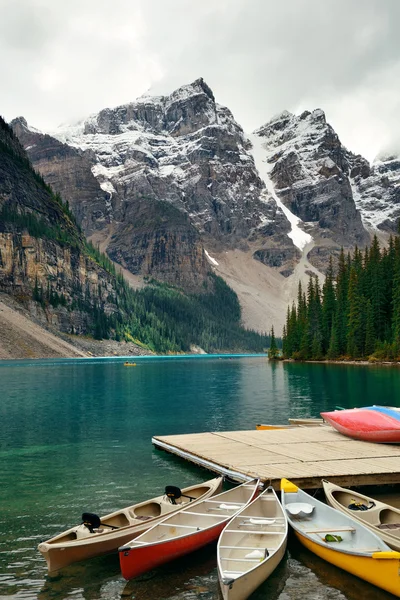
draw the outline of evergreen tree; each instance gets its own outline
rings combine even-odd
[[[383,340],[384,334],[385,297],[383,287],[383,280],[384,282],[381,260],[381,255],[379,242],[376,235],[375,235],[370,249],[368,263],[366,266],[367,297],[371,302],[376,340]]]
[[[276,340],[275,338],[273,325],[271,329],[270,340],[270,346],[268,352],[268,357],[270,360],[274,360],[278,358],[279,356],[279,352],[278,348],[276,344]]]
[[[363,316],[363,299],[359,292],[359,282],[357,272],[357,267],[351,267],[348,296],[348,304],[349,308],[348,319],[347,346],[347,353],[352,358],[363,357],[365,336],[365,324]]]
[[[371,356],[375,349],[375,336],[373,319],[373,315],[372,306],[370,300],[366,300],[366,316],[365,339],[365,357]]]
[[[400,355],[400,252],[398,257],[396,257],[396,262],[394,279],[393,284],[392,311],[393,311],[392,328],[392,335],[394,351],[397,357]]]
[[[339,348],[337,331],[336,322],[336,318],[334,315],[332,323],[331,332],[327,354],[327,358],[330,360],[336,360],[339,356]]]
[[[347,347],[347,331],[348,309],[348,300],[349,268],[349,263],[345,258],[343,248],[342,249],[339,257],[338,270],[336,281],[336,296],[337,300],[336,307],[336,330],[339,355],[345,354]]]
[[[330,256],[328,269],[323,287],[322,312],[322,350],[325,355],[327,353],[330,342],[333,321],[336,308],[336,297],[334,285],[334,276],[332,255]]]

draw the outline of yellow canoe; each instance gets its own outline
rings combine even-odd
[[[306,548],[328,562],[400,598],[400,553],[394,551],[375,534],[362,524],[349,516],[334,509],[306,493],[286,479],[281,479],[281,502],[285,509],[290,524],[299,540]]]

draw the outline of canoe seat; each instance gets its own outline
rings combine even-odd
[[[268,551],[265,547],[263,550],[256,550],[252,551],[245,555],[246,560],[247,559],[254,559],[263,560],[269,555]]]
[[[380,530],[384,530],[399,529],[400,527],[400,523],[385,523],[377,526]]]
[[[233,583],[233,580],[243,575],[243,572],[235,571],[228,571],[224,570],[224,576],[221,582],[225,585],[230,585],[230,583]]]
[[[300,502],[297,502],[286,505],[286,509],[288,513],[294,516],[301,516],[301,512],[302,513],[306,515],[309,515],[313,513],[315,507],[313,505],[306,503]]]

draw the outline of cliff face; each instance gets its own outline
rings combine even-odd
[[[93,329],[93,317],[91,307],[100,307],[107,313],[117,310],[111,276],[90,258],[85,250],[83,239],[68,208],[57,198],[32,169],[22,148],[6,124],[1,119],[0,127],[0,290],[29,306],[31,312],[40,320],[64,332],[85,333]],[[31,300],[34,295],[41,302],[36,303]],[[30,235],[29,231],[36,231],[38,236]]]
[[[249,240],[259,249],[276,246],[290,230],[290,225],[283,213],[272,198],[262,197],[265,187],[255,167],[248,140],[228,109],[217,104],[209,87],[200,79],[166,97],[144,97],[131,104],[104,110],[76,126],[55,132],[51,138],[29,129],[23,119],[14,120],[13,126],[35,166],[50,184],[67,199],[87,236],[95,235],[107,240],[107,252],[135,273],[151,274],[169,282],[200,291],[209,267],[204,261],[203,246],[214,252],[237,247],[246,248]],[[294,252],[293,242],[287,236],[284,243],[289,252]],[[90,187],[93,198],[92,202],[88,201]],[[94,177],[97,187],[92,188]]]
[[[97,222],[109,222],[107,203],[108,193],[102,190],[91,169],[95,164],[95,156],[89,152],[84,152],[79,149],[63,143],[51,136],[29,129],[25,119],[20,118],[13,121],[13,129],[16,135],[23,145],[35,169],[42,175],[45,180],[64,200],[68,200],[82,229],[90,235],[97,227]]]
[[[85,235],[99,243],[110,257],[134,274],[151,276],[195,292],[204,291],[210,268],[222,274],[217,265],[224,263],[225,272],[236,273],[234,266],[225,263],[237,251],[251,257],[265,267],[265,277],[281,288],[282,306],[296,297],[298,279],[307,279],[310,272],[323,276],[331,255],[337,255],[342,247],[350,251],[356,246],[365,247],[377,231],[383,240],[396,229],[400,216],[400,160],[387,156],[373,165],[346,149],[320,109],[295,115],[285,111],[250,135],[245,134],[228,109],[217,103],[211,89],[201,78],[167,96],[142,97],[131,103],[114,108],[107,108],[76,125],[60,128],[48,136],[30,128],[22,117],[11,123],[35,167],[69,204]],[[239,282],[234,276],[229,283],[238,290],[250,285],[245,272]],[[218,259],[214,262],[208,258],[208,251]]]
[[[382,232],[397,233],[400,216],[400,157],[395,155],[382,155],[371,165],[360,155],[355,156],[349,153],[348,157],[351,168],[350,173],[350,180],[356,205],[361,214],[365,227]]]
[[[367,244],[371,239],[363,224],[361,214],[357,207],[354,199],[350,177],[351,164],[350,159],[351,154],[343,147],[337,135],[328,123],[322,110],[318,109],[311,112],[306,111],[299,116],[294,115],[286,111],[276,117],[255,133],[261,138],[265,152],[265,157],[270,169],[269,175],[274,185],[276,193],[287,208],[305,224],[305,228],[314,240],[314,246],[309,255],[309,259],[318,267],[324,269],[327,257],[331,253],[338,253],[342,246],[349,249]]]

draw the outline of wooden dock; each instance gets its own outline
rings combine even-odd
[[[400,482],[400,445],[379,444],[353,440],[342,435],[327,425],[319,427],[303,427],[287,429],[214,432],[153,437],[152,442],[157,448],[164,450],[217,473],[224,474],[237,481],[241,481],[257,477],[279,489],[280,479],[286,477],[304,489],[315,489],[321,486],[321,479],[325,478],[345,487],[353,486],[394,484]]]

